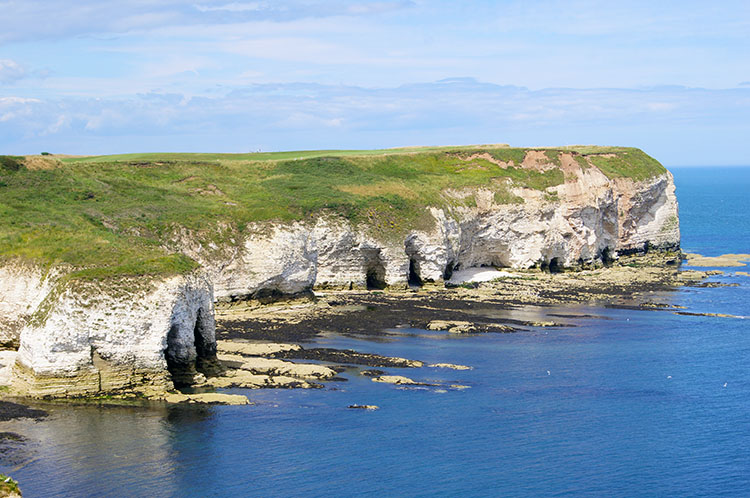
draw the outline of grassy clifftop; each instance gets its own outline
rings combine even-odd
[[[162,248],[165,238],[178,227],[184,227],[204,240],[222,245],[231,233],[241,232],[249,222],[303,220],[325,211],[338,213],[356,223],[375,227],[384,237],[400,236],[426,222],[424,206],[449,207],[459,201],[444,194],[446,189],[481,186],[493,189],[499,202],[518,202],[508,189],[517,186],[543,190],[565,182],[560,154],[571,154],[582,168],[597,167],[610,178],[625,177],[642,180],[666,171],[659,163],[638,149],[611,147],[578,147],[523,149],[498,146],[473,146],[391,149],[367,151],[313,151],[243,154],[176,154],[162,153],[66,158],[49,158],[0,156],[0,259],[17,257],[45,264],[69,264],[77,269],[75,276],[90,279],[116,275],[172,274],[191,270],[197,264],[181,254],[170,254]],[[530,151],[547,163],[547,168],[531,168],[523,164]]]

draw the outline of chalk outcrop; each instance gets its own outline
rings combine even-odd
[[[448,281],[454,271],[480,267],[529,268],[533,266],[559,268],[612,259],[620,253],[635,253],[653,249],[678,249],[680,240],[678,211],[673,180],[669,172],[640,182],[625,178],[610,179],[595,167],[583,168],[568,155],[561,154],[566,183],[542,191],[528,188],[509,188],[519,202],[507,204],[496,203],[493,191],[488,189],[447,190],[444,195],[455,200],[456,208],[428,208],[433,224],[432,230],[414,230],[400,240],[380,240],[368,226],[354,226],[345,219],[328,214],[306,223],[279,224],[275,223],[252,227],[245,241],[224,260],[190,248],[190,243],[178,243],[171,249],[182,251],[199,261],[212,275],[217,299],[226,300],[274,294],[295,294],[318,288],[381,288],[386,286]]]
[[[29,264],[15,261],[0,265],[0,346],[18,348],[21,331],[44,299],[49,294],[59,275],[60,270],[49,270]]]
[[[21,332],[19,349],[13,372],[13,387],[19,392],[34,396],[74,396],[118,392],[129,392],[147,394],[166,391],[178,385],[191,383],[216,365],[216,349],[212,285],[203,275],[194,274],[146,282],[142,279],[123,281],[114,289],[111,283],[78,282],[74,285],[58,286],[46,296]]]
[[[19,346],[12,383],[19,392],[36,396],[71,396],[115,392],[160,393],[178,386],[204,382],[217,367],[213,306],[215,300],[232,300],[302,293],[317,288],[373,288],[448,281],[454,272],[482,266],[525,268],[536,266],[553,269],[606,261],[620,254],[679,247],[679,221],[673,179],[669,172],[640,181],[624,178],[611,179],[590,163],[586,167],[566,152],[558,156],[566,182],[543,190],[517,187],[505,180],[502,186],[513,202],[498,196],[496,187],[446,189],[442,207],[428,207],[432,228],[408,231],[402,238],[384,237],[366,223],[358,225],[329,212],[307,221],[254,223],[228,238],[227,247],[205,247],[183,229],[164,243],[166,248],[186,254],[202,267],[189,275],[150,279],[146,277],[102,282],[65,281],[63,268],[44,269],[16,262],[0,263],[0,343]],[[267,372],[289,376],[288,384],[308,384],[303,379],[331,377],[332,373],[322,368],[301,372],[299,365],[239,362],[233,378],[215,386],[268,385]],[[544,169],[542,157],[533,166]]]

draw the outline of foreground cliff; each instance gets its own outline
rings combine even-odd
[[[156,393],[196,382],[216,368],[213,301],[295,294],[318,288],[379,288],[448,280],[454,271],[480,266],[550,269],[577,268],[605,263],[621,254],[679,248],[679,225],[672,177],[660,164],[637,149],[582,147],[555,149],[512,149],[501,146],[357,152],[295,153],[265,158],[256,156],[158,155],[91,158],[26,162],[22,157],[0,170],[2,220],[0,224],[0,341],[20,349],[12,375],[17,390],[32,395],[66,396],[112,392]]]

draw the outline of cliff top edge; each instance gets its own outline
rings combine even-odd
[[[493,206],[524,204],[522,189],[538,192],[547,202],[558,202],[558,187],[593,172],[614,179],[646,180],[667,172],[661,164],[637,148],[586,146],[517,148],[501,145],[489,145],[399,148],[364,151],[340,150],[231,154],[152,153],[80,157],[45,155],[33,156],[0,156],[0,260],[19,259],[48,266],[66,265],[78,269],[75,275],[82,278],[178,274],[193,270],[198,265],[184,254],[167,249],[174,246],[175,238],[187,234],[208,250],[219,250],[240,243],[244,232],[254,224],[275,221],[284,223],[312,219],[323,213],[332,213],[370,231],[378,239],[402,240],[412,230],[429,229],[435,222],[426,207],[443,208],[448,214],[478,206],[471,189],[491,190]]]

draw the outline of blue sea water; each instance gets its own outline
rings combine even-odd
[[[481,313],[510,313],[524,319],[543,318],[551,313],[596,315],[591,319],[560,319],[577,327],[455,337],[445,333],[401,329],[388,341],[373,342],[337,336],[322,336],[316,344],[438,362],[472,365],[468,372],[429,368],[405,372],[390,370],[419,380],[466,385],[469,389],[405,389],[371,382],[354,371],[342,373],[350,381],[328,384],[328,389],[241,391],[257,403],[253,406],[185,408],[181,407],[117,408],[51,406],[51,417],[41,422],[18,421],[2,424],[0,430],[13,430],[29,438],[21,454],[0,456],[0,469],[20,481],[25,496],[494,496],[750,496],[750,339],[747,319],[673,315],[670,311],[637,311],[586,306],[555,308],[528,307],[508,312],[487,308]],[[750,168],[675,168],[684,250],[705,254],[750,253]],[[687,307],[689,311],[750,316],[750,278],[728,272],[712,280],[738,283],[740,287],[690,288],[655,296],[653,300]],[[381,409],[373,412],[346,409],[349,404],[376,404]]]

